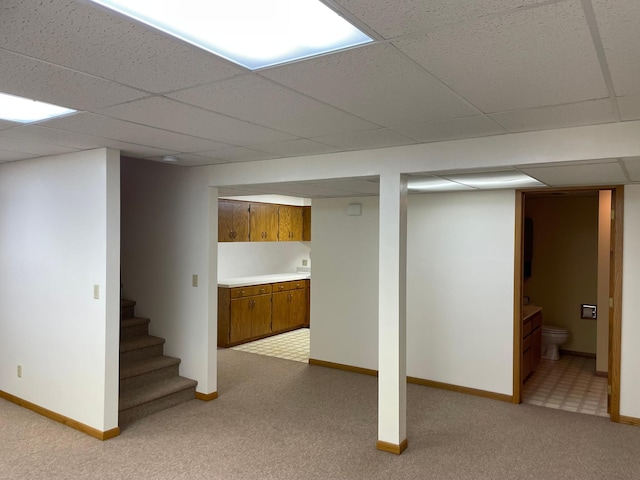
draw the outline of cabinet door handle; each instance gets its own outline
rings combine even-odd
[[[229,232],[229,238],[233,238],[233,232],[231,232],[233,231]]]

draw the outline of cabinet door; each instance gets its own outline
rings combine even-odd
[[[290,325],[291,299],[291,292],[287,291],[282,292],[273,293],[272,298],[272,328],[273,332],[285,330]]]
[[[311,241],[311,206],[306,206],[302,207],[303,221],[303,232],[302,241]]]
[[[306,288],[291,291],[291,301],[290,319],[289,327],[300,327],[306,324],[306,296],[307,292]]]
[[[542,333],[542,329],[539,327],[534,330],[531,335],[532,339],[531,355],[532,355],[531,362],[531,366],[532,372],[536,370],[541,360],[541,355]]]
[[[250,241],[277,241],[278,233],[278,206],[269,204],[251,204],[250,209]]]
[[[248,241],[249,237],[249,215],[248,204],[242,202],[228,201],[220,200],[218,206],[218,242],[243,241]]]
[[[259,296],[253,297],[253,304],[251,316],[251,336],[253,337],[265,335],[271,333],[272,312],[271,295],[263,295]]]
[[[251,296],[247,298],[240,298],[231,300],[230,313],[230,343],[233,343],[241,341],[251,337],[252,332],[251,331],[252,325],[251,321],[253,300]]]
[[[303,212],[302,207],[283,205],[279,205],[279,241],[301,241],[303,237]]]

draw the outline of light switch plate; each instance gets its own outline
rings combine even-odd
[[[196,274],[192,275],[192,285],[193,287],[197,287],[198,285],[198,276],[199,275]]]

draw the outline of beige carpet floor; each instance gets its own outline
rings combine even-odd
[[[129,424],[120,436],[104,443],[0,399],[0,479],[382,479],[640,479],[640,428],[611,423],[605,418],[527,405],[516,405],[414,385],[408,385],[408,450],[400,457],[375,450],[377,415],[377,378],[241,352],[219,350],[219,399],[207,403],[194,400]]]

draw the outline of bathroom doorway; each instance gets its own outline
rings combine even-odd
[[[578,412],[605,415],[608,409],[612,421],[619,421],[619,381],[620,343],[622,187],[595,187],[552,190],[518,192],[516,199],[516,237],[514,311],[514,403],[523,402]],[[536,336],[539,347],[543,323],[560,323],[573,334],[561,348],[561,359],[536,361]],[[543,322],[523,322],[523,314],[532,311],[526,303],[537,304],[542,308]],[[600,306],[598,320],[581,318],[580,306],[583,302]],[[548,316],[543,315],[546,303]],[[610,248],[604,241],[610,239]]]

